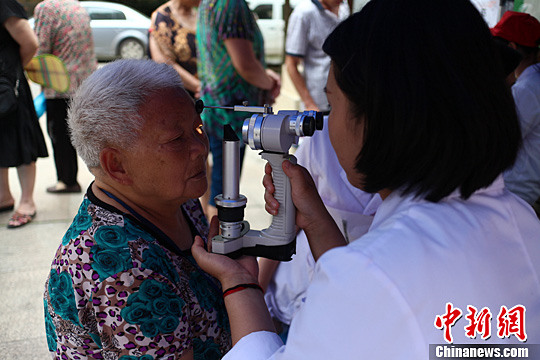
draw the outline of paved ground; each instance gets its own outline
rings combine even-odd
[[[55,183],[56,176],[50,143],[48,143],[50,157],[37,160],[37,180],[35,190],[35,199],[37,206],[37,216],[33,222],[19,229],[7,229],[6,225],[11,213],[0,213],[0,360],[9,359],[40,360],[49,358],[45,336],[43,316],[44,307],[42,297],[45,281],[50,268],[51,261],[63,235],[77,211],[83,194],[75,194],[53,195],[46,193],[45,188]],[[248,199],[246,218],[254,229],[261,229],[269,225],[270,217],[264,210],[263,189],[261,182],[263,174],[264,162],[255,151],[247,149],[240,189],[242,194],[246,195]],[[273,109],[296,109],[295,95],[286,79],[282,94]],[[78,181],[85,190],[93,178],[80,160]],[[10,169],[10,182],[14,197],[18,199],[20,192],[15,169]],[[45,131],[45,117],[41,117],[41,122],[45,137],[49,141]],[[33,86],[34,93],[39,90]]]

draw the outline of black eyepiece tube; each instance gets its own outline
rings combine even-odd
[[[316,130],[323,130],[324,125],[323,114],[322,112],[316,112],[315,119],[315,126]]]

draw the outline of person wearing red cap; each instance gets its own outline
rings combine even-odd
[[[521,127],[523,144],[513,167],[503,174],[507,188],[533,206],[540,218],[540,154],[538,150],[540,146],[540,64],[538,60],[540,40],[540,22],[530,14],[507,11],[495,27],[491,29],[493,36],[519,52],[522,56],[522,60],[514,72],[515,82],[512,86],[512,90]]]
[[[509,46],[519,52],[523,57],[522,61],[516,69],[514,74],[516,80],[526,68],[537,62],[538,49],[540,38],[540,22],[534,17],[529,14],[511,11],[507,11],[503,15],[498,23],[491,29],[492,35],[504,42]]]

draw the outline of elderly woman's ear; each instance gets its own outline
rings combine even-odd
[[[100,159],[101,169],[105,176],[116,182],[124,185],[128,185],[132,183],[132,180],[129,175],[124,166],[123,159],[123,154],[116,149],[107,147],[102,150],[100,154]]]

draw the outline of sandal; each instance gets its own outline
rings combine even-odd
[[[11,217],[8,222],[7,228],[17,228],[25,225],[29,223],[33,220],[36,215],[36,214],[35,210],[33,214],[24,214],[17,212],[14,213]]]

